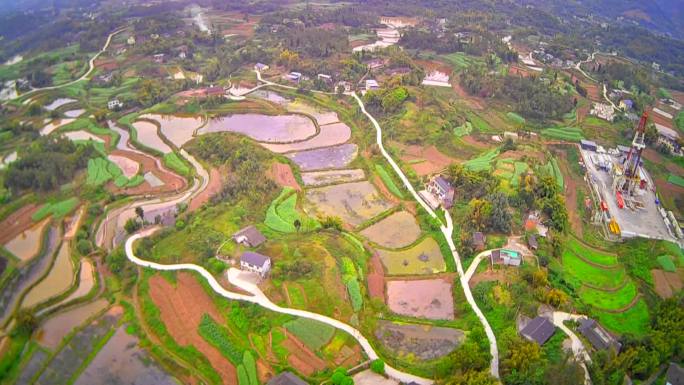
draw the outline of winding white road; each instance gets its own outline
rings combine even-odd
[[[89,61],[89,69],[82,76],[77,79],[64,84],[53,86],[38,88],[34,88],[10,100],[14,100],[20,98],[30,95],[36,92],[57,89],[69,86],[79,82],[86,79],[92,72],[95,68],[94,62],[100,55],[106,51],[110,44],[113,37],[117,34],[125,30],[125,28],[121,28],[109,34],[109,35],[102,49],[93,56]],[[24,103],[26,103],[31,99],[27,99]]]

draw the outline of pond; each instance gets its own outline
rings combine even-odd
[[[76,110],[71,110],[64,112],[64,115],[69,118],[76,118],[84,114],[86,110],[84,109],[74,109]]]
[[[38,342],[42,345],[50,349],[55,349],[66,335],[86,320],[105,309],[109,306],[109,302],[105,299],[99,299],[94,301],[68,310],[57,314],[48,319],[41,327],[38,332]]]
[[[372,184],[367,181],[341,184],[307,190],[305,206],[310,215],[333,216],[340,217],[344,222],[353,226],[357,226],[370,219],[387,210],[393,206],[393,204],[383,199]]]
[[[316,148],[327,147],[342,144],[348,141],[351,137],[351,129],[345,123],[336,123],[328,125],[322,126],[321,125],[319,134],[307,140],[286,144],[261,144],[271,151],[278,153],[307,150]]]
[[[126,333],[125,326],[120,326],[88,366],[75,383],[75,385],[105,384],[112,385],[145,385],[149,384],[162,385],[176,385],[180,383],[161,369],[151,358],[147,352],[139,347],[137,338]]]
[[[257,90],[250,94],[250,96],[266,100],[281,105],[285,105],[291,102],[291,100],[284,97],[277,93],[273,91],[265,90]]]
[[[59,98],[57,99],[56,99],[50,103],[44,106],[45,109],[49,111],[53,111],[58,108],[62,106],[70,103],[77,102],[77,100],[69,98]]]
[[[301,115],[275,115],[275,116],[259,114],[236,114],[228,116],[215,118],[210,119],[205,126],[200,129],[197,133],[228,132],[232,132],[244,134],[257,141],[272,143],[281,143],[306,140],[316,134],[316,128],[311,119]]]
[[[22,308],[30,308],[66,291],[71,287],[74,279],[74,266],[70,256],[71,252],[69,246],[69,242],[65,241],[62,244],[52,268],[46,277],[30,290],[23,300],[22,304]]]
[[[160,131],[169,141],[179,148],[192,139],[194,131],[204,123],[201,117],[186,117],[170,115],[146,114],[139,117],[144,119],[148,119],[156,121],[160,124]]]
[[[445,356],[451,352],[462,343],[466,336],[462,330],[428,325],[397,323],[381,320],[375,334],[378,339],[388,348],[398,356],[407,356],[411,355],[423,360],[427,360],[434,359]]]
[[[50,219],[47,219],[34,225],[4,245],[7,250],[22,261],[26,261],[31,259],[39,253],[41,244],[41,238],[44,230]]]
[[[137,133],[137,140],[145,146],[161,152],[165,154],[173,151],[159,136],[157,131],[158,129],[155,124],[147,121],[137,121],[132,124]]]
[[[357,144],[345,144],[337,146],[291,153],[287,154],[287,157],[296,163],[302,171],[311,171],[346,167],[356,158],[358,149]]]

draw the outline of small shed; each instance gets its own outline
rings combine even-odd
[[[537,250],[539,246],[536,234],[532,234],[528,236],[527,241],[528,247],[532,250]]]
[[[267,385],[308,385],[308,383],[304,381],[297,376],[290,372],[285,371],[277,376],[270,379],[267,383]]]
[[[592,151],[596,151],[597,149],[597,145],[595,142],[583,139],[579,141],[582,149]]]
[[[593,319],[586,318],[586,319],[581,320],[578,330],[592,345],[596,350],[606,350],[613,347],[618,353],[622,345],[613,336]]]
[[[542,345],[553,335],[555,331],[555,327],[552,322],[545,318],[540,316],[538,316],[527,323],[523,329],[520,332],[522,336],[529,340],[538,344],[538,345]]]
[[[684,369],[676,363],[670,363],[669,367],[666,374],[666,385],[684,385]]]
[[[485,247],[486,240],[486,236],[481,232],[474,232],[472,238],[472,242],[474,247],[479,250],[483,250]]]
[[[233,234],[232,238],[236,243],[244,245],[250,247],[257,247],[266,241],[265,237],[255,226],[251,225]]]

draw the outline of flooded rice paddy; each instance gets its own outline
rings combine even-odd
[[[122,170],[123,174],[126,178],[131,178],[137,174],[140,168],[140,164],[124,156],[112,155],[111,154],[106,158],[118,166]]]
[[[76,110],[71,110],[64,112],[64,115],[69,118],[76,118],[84,114],[86,110],[84,109],[74,109]]]
[[[391,215],[361,231],[361,235],[380,246],[388,248],[400,248],[408,246],[417,240],[420,236],[421,230],[412,214],[402,211],[391,214]]]
[[[335,185],[307,190],[306,195],[305,209],[315,216],[319,215],[324,216],[339,216],[344,222],[353,226],[357,226],[366,221],[391,208],[393,205],[382,197],[371,183],[367,181],[358,182]]]
[[[351,137],[351,130],[345,123],[336,123],[324,126],[321,126],[319,134],[310,139],[298,142],[286,144],[263,144],[263,146],[273,152],[282,153],[305,150],[342,144],[348,141]]]
[[[40,131],[40,135],[44,136],[48,135],[56,130],[61,127],[68,124],[69,124],[76,120],[72,118],[68,118],[66,119],[57,119],[53,121],[52,121],[43,127]]]
[[[422,360],[430,360],[445,356],[451,352],[462,343],[465,338],[464,332],[458,329],[447,328],[428,325],[397,323],[381,320],[375,334],[378,339],[391,351],[401,357],[414,356]]]
[[[122,313],[121,308],[113,308],[102,317],[94,321],[81,330],[76,333],[69,341],[53,358],[38,378],[38,383],[42,385],[61,385],[71,383],[85,360],[94,350],[98,344],[116,324],[120,318]]]
[[[139,347],[137,338],[126,333],[125,327],[121,326],[115,332],[102,349],[88,366],[75,383],[77,385],[105,384],[112,385],[145,385],[149,384],[162,385],[177,385],[177,381],[166,373],[152,361],[148,353]]]
[[[159,136],[157,130],[157,126],[151,122],[145,121],[137,121],[132,124],[137,133],[137,140],[145,146],[146,146],[159,151],[165,154],[173,151]]]
[[[432,274],[446,271],[446,265],[438,244],[433,238],[429,237],[412,247],[404,250],[391,250],[377,249],[378,253],[385,268],[387,275],[405,275]]]
[[[306,172],[301,174],[302,179],[305,186],[310,187],[322,186],[330,184],[353,182],[365,179],[365,172],[361,169],[351,169],[347,170],[338,170],[322,171]]]
[[[30,308],[47,300],[68,290],[72,286],[74,275],[74,266],[70,256],[69,242],[63,242],[58,253],[52,268],[46,277],[30,290],[24,298],[22,305],[23,308]]]
[[[286,98],[282,96],[276,92],[267,90],[257,90],[250,94],[250,96],[269,101],[281,105],[285,105],[291,102],[291,100]]]
[[[434,319],[454,319],[454,310],[451,284],[442,279],[429,279],[425,280],[399,281],[387,281],[387,288],[388,306],[395,313],[412,317]]]
[[[73,141],[86,141],[91,140],[97,142],[104,143],[103,139],[87,131],[80,130],[78,131],[72,131],[66,132],[62,135]]]
[[[69,98],[59,98],[57,99],[56,99],[50,103],[44,106],[45,109],[49,111],[53,111],[58,108],[64,105],[71,103],[77,102],[77,100]]]
[[[77,289],[68,296],[62,303],[67,303],[74,300],[85,296],[93,289],[95,282],[92,263],[87,259],[82,259],[80,264],[79,281]]]
[[[257,141],[271,143],[301,141],[309,138],[316,134],[316,128],[313,122],[307,117],[300,115],[275,115],[275,116],[259,114],[235,114],[223,117],[213,118],[208,121],[205,126],[198,130],[198,133],[227,132],[232,132],[244,134]]]
[[[118,133],[120,137],[115,147],[120,150],[125,150],[123,151],[129,150],[127,144],[129,140],[129,131],[120,127],[113,121],[108,121],[109,128]]]
[[[296,163],[302,171],[312,171],[346,167],[357,157],[358,148],[356,144],[343,144],[343,145],[318,149],[298,152],[288,154],[287,157]]]
[[[49,221],[48,219],[36,224],[5,244],[4,247],[11,253],[17,257],[22,261],[26,261],[31,259],[39,253],[41,244],[41,239],[45,228]]]
[[[105,299],[98,299],[98,300],[76,307],[60,313],[50,318],[43,324],[38,333],[38,340],[41,345],[53,350],[58,347],[63,338],[79,325],[85,321],[108,307],[110,303]]]
[[[171,115],[146,114],[139,117],[146,119],[153,120],[159,123],[162,135],[179,148],[192,139],[194,131],[202,125],[203,121],[201,117],[187,117]]]
[[[292,112],[296,112],[306,114],[312,116],[320,126],[335,123],[340,121],[337,113],[331,111],[327,111],[321,110],[314,106],[299,101],[295,101],[290,103],[286,107],[288,111]]]

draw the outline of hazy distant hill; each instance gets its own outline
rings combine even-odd
[[[551,0],[523,0],[522,4],[531,4],[559,15],[571,16],[570,15],[586,16],[587,11],[613,20],[620,16],[638,23],[643,26],[658,32],[670,34],[674,37],[684,39],[684,1],[680,0]]]

